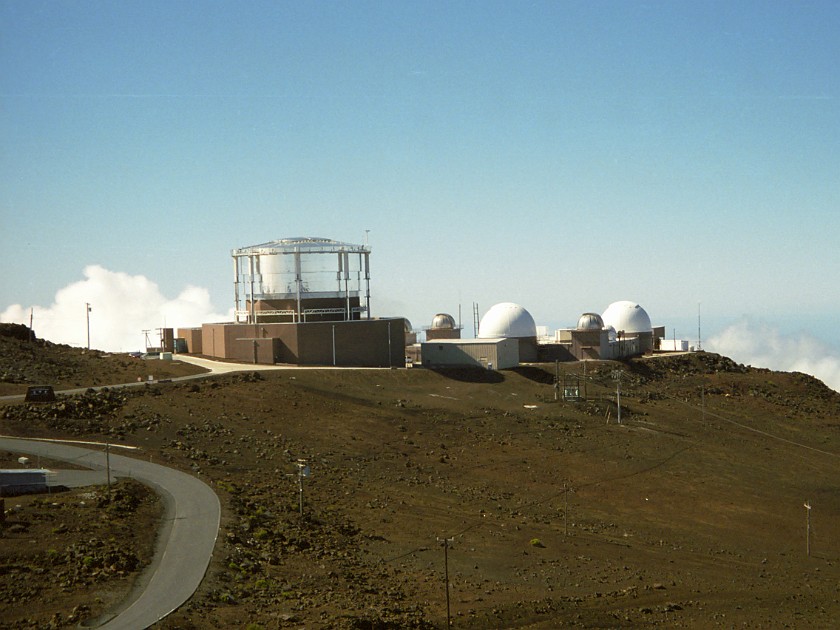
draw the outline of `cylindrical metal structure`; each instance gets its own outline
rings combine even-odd
[[[335,321],[370,318],[370,287],[369,247],[320,238],[307,237],[284,239],[232,250],[231,254],[234,259],[234,294],[236,321],[258,322],[307,321]],[[239,299],[241,294],[248,294],[247,308],[243,309]]]

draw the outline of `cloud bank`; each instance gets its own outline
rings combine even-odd
[[[33,311],[33,327],[38,337],[55,342],[78,346],[87,346],[87,326],[85,304],[90,303],[90,343],[92,348],[115,352],[140,350],[145,348],[144,330],[151,330],[150,339],[157,346],[158,337],[156,329],[163,327],[190,327],[213,321],[233,321],[232,310],[225,314],[217,313],[210,301],[208,289],[187,285],[175,299],[166,298],[161,292],[157,284],[143,276],[111,271],[97,265],[90,265],[83,270],[84,279],[70,284],[56,293],[53,304],[49,307],[12,305],[0,313],[0,321],[29,324],[31,307]]]
[[[840,350],[805,334],[785,335],[766,323],[757,323],[746,319],[730,326],[704,343],[704,349],[727,356],[740,363],[781,371],[806,373],[814,376],[836,391],[840,391]]]

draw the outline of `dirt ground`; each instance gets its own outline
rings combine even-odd
[[[6,404],[0,408],[0,433],[118,439],[143,448],[143,457],[197,474],[217,490],[223,505],[222,529],[207,577],[194,598],[159,624],[159,628],[446,628],[448,571],[449,611],[453,628],[661,627],[836,627],[840,620],[840,395],[808,376],[747,368],[715,354],[650,357],[623,363],[576,363],[526,367],[501,372],[405,370],[288,370],[234,375],[78,396],[49,405]],[[0,609],[0,627],[56,627],[108,605],[98,581],[64,593],[50,560],[19,545],[21,555],[0,555],[0,599],[8,600],[23,577],[40,595]],[[154,541],[128,540],[114,528],[113,543],[144,561]],[[64,548],[53,526],[21,535],[57,552]],[[156,517],[150,507],[125,516],[125,527],[147,528]],[[565,385],[579,388],[580,399],[555,401],[555,369]],[[59,519],[69,529],[81,527],[84,507]],[[70,380],[92,385],[81,359]],[[129,574],[106,582],[127,593]],[[621,374],[621,425],[615,399],[618,370]],[[20,511],[59,509],[36,503]],[[69,493],[66,500],[78,506],[80,493]],[[805,501],[811,505],[809,535]],[[300,476],[302,458],[310,475]]]
[[[3,498],[6,510],[5,521],[0,528],[0,582],[2,589],[0,600],[0,627],[9,628],[59,627],[78,624],[84,620],[93,618],[115,606],[127,595],[139,573],[151,561],[156,526],[162,514],[158,498],[151,489],[129,479],[112,485],[110,502],[106,488],[91,488]],[[12,453],[0,452],[0,468],[18,467]]]

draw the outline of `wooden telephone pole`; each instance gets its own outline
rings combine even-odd
[[[451,628],[450,596],[449,589],[448,555],[449,545],[454,542],[454,537],[452,538],[437,538],[438,542],[442,543],[444,549],[445,567],[445,579],[446,599],[447,621],[447,629]]]
[[[806,549],[808,557],[810,557],[811,553],[810,535],[811,529],[811,511],[812,507],[809,500],[805,501],[804,506],[806,509]]]

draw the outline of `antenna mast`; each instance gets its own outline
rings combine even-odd
[[[698,341],[697,350],[700,351],[702,350],[702,346],[701,325],[700,303],[698,300]]]
[[[473,306],[473,315],[474,333],[474,337],[477,338],[479,330],[479,310],[478,303],[474,301]]]

